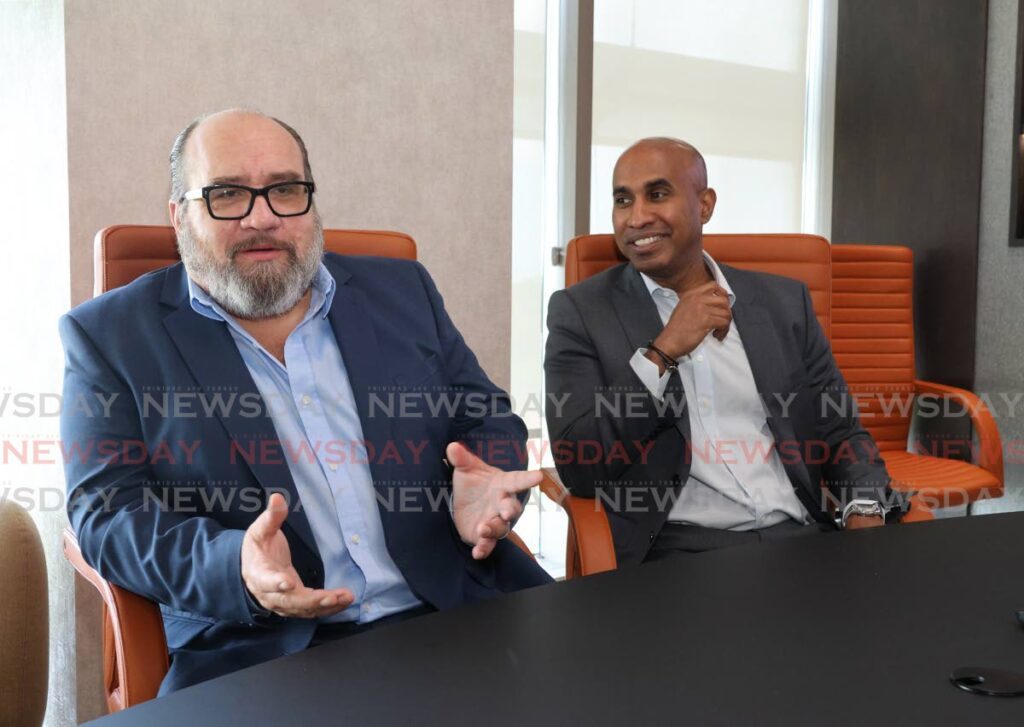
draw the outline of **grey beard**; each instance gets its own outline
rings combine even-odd
[[[202,283],[208,294],[229,314],[245,320],[258,320],[279,316],[291,310],[309,289],[315,276],[322,258],[324,248],[322,226],[317,217],[312,244],[307,254],[300,258],[293,245],[287,248],[287,267],[281,272],[271,264],[257,264],[249,274],[244,274],[234,263],[234,254],[255,242],[270,240],[256,236],[243,241],[230,249],[227,262],[216,261],[206,246],[197,241],[189,222],[185,220],[178,237],[178,247],[181,258],[190,277]]]

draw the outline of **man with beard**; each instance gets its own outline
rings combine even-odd
[[[64,413],[62,440],[79,446],[84,456],[68,459],[69,515],[86,559],[108,580],[160,603],[172,661],[161,694],[306,647],[427,612],[476,601],[551,580],[526,554],[504,539],[522,510],[521,498],[540,478],[507,458],[494,467],[470,452],[479,444],[521,445],[479,451],[524,451],[525,427],[509,410],[508,396],[490,382],[447,315],[429,275],[417,262],[324,255],[322,225],[313,200],[315,187],[305,145],[293,128],[256,112],[231,110],[199,118],[184,129],[172,146],[170,211],[182,261],[81,305],[62,318],[60,329],[66,352],[65,396],[100,395],[113,400],[106,418]],[[370,407],[371,396],[381,391],[481,394],[496,402],[499,416],[478,416],[445,406],[437,416],[390,419]],[[89,444],[101,441],[135,442],[146,453],[167,442],[194,443],[184,457],[103,456]],[[151,407],[154,393],[228,402],[207,412],[200,406]],[[373,453],[401,441],[415,456],[375,458]],[[364,457],[333,457],[338,442],[359,444]],[[256,412],[233,403],[255,398],[265,404]]]

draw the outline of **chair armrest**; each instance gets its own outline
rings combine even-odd
[[[554,468],[543,468],[544,477],[540,485],[541,492],[565,510],[569,521],[568,539],[566,553],[566,575],[568,579],[616,569],[617,565],[612,536],[607,517],[599,500],[574,496],[562,484]]]
[[[975,464],[989,472],[999,481],[1001,486],[1004,482],[1004,471],[1002,445],[998,428],[992,415],[984,401],[972,392],[959,388],[921,380],[915,380],[915,391],[916,395],[929,394],[957,400],[968,411],[973,428],[977,435],[979,445]]]
[[[161,613],[157,604],[143,597],[108,582],[84,560],[74,531],[68,526],[63,532],[63,548],[65,556],[78,573],[96,588],[104,603],[104,681],[109,711],[114,712],[156,698],[161,683],[169,668],[169,659]]]
[[[930,521],[936,519],[926,500],[916,495],[910,497],[909,502],[910,506],[908,510],[904,515],[900,522],[904,523]]]

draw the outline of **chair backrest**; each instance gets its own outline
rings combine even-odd
[[[881,451],[906,451],[915,385],[913,310],[913,253],[908,247],[895,246],[838,244],[832,246],[832,285],[833,289],[831,346],[837,362],[858,402],[862,423],[872,435]]]
[[[157,604],[107,581],[83,559],[73,530],[69,528],[64,533],[64,554],[78,572],[96,588],[104,602],[104,681],[108,710],[114,712],[154,698],[169,666],[168,655],[162,620]],[[95,235],[94,258],[94,294],[98,295],[129,283],[145,273],[179,261],[173,228],[169,226],[135,225],[117,225],[102,229]],[[416,259],[416,245],[412,238],[402,233],[383,231],[332,230],[324,230],[325,250],[341,254]]]
[[[706,234],[703,239],[705,248],[715,260],[738,268],[788,276],[804,282],[810,290],[815,313],[826,335],[830,334],[831,314],[831,263],[829,243],[823,237],[803,234]],[[566,246],[565,283],[567,287],[625,261],[610,234],[596,234],[576,237]]]
[[[94,250],[94,296],[127,284],[147,272],[176,263],[179,259],[173,227],[158,225],[115,225],[101,230],[95,235]],[[390,257],[416,260],[416,244],[410,236],[398,232],[324,229],[325,249],[330,252],[349,255]]]
[[[49,634],[47,571],[42,541],[30,515],[12,500],[0,498],[0,581],[3,585],[0,595],[0,694],[0,724],[15,727],[36,727],[42,724],[46,709],[48,686]]]

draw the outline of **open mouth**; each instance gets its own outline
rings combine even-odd
[[[655,235],[651,235],[633,240],[630,244],[635,247],[641,249],[648,247],[666,238],[668,235],[660,234]]]

